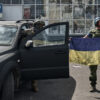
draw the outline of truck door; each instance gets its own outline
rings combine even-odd
[[[69,26],[68,22],[60,22],[62,23],[57,23],[46,26],[40,31],[35,34],[31,39],[33,42],[33,46],[29,48],[21,47],[20,48],[21,68],[22,77],[26,79],[44,79],[61,78],[68,78],[69,76],[69,55],[68,40]]]

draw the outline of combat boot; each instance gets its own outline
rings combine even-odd
[[[33,80],[31,86],[32,84],[32,91],[37,92],[39,91],[37,84],[37,81],[35,80]]]
[[[32,89],[34,92],[38,92],[39,91],[38,87],[34,86],[33,85]]]
[[[97,91],[96,86],[92,86],[90,92],[96,92]]]

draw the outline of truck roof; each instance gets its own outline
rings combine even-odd
[[[0,21],[0,25],[17,25],[16,22],[17,21]]]
[[[33,21],[29,20],[19,20],[17,21],[0,21],[0,25],[13,25],[18,26],[24,23],[33,23]]]

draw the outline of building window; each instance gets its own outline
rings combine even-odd
[[[72,0],[61,0],[61,3],[64,4],[72,4]]]
[[[0,3],[7,4],[11,4],[11,0],[0,0]]]
[[[0,0],[0,3],[7,4],[21,4],[21,0]]]
[[[87,7],[86,5],[86,18],[88,19],[92,19],[96,17],[97,15],[97,6],[92,5],[88,5]]]
[[[35,0],[24,0],[24,4],[35,4]]]
[[[84,4],[86,1],[87,0],[73,0],[73,4]]]
[[[43,0],[35,0],[37,1],[33,0],[28,1],[30,0],[24,0],[25,5],[24,6],[24,19],[29,19],[30,18],[31,19],[40,18],[45,16],[45,10],[44,12],[45,6],[43,3]],[[26,4],[30,4],[31,5],[26,5]],[[32,4],[32,2],[33,2],[33,3]]]
[[[0,3],[3,3],[3,0],[0,0]]]
[[[36,4],[44,4],[44,1],[43,3],[44,0],[36,0]]]
[[[86,6],[83,5],[75,5],[73,11],[73,18],[76,19],[84,19],[85,17],[84,7]]]
[[[49,3],[53,3],[60,4],[60,0],[49,0]]]
[[[12,0],[12,4],[21,4],[21,0]]]
[[[30,7],[24,7],[24,19],[30,19],[31,11],[30,12]]]

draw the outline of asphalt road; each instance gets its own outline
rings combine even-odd
[[[70,75],[71,77],[67,79],[63,79],[41,80],[38,81],[39,92],[35,93],[31,91],[30,83],[29,83],[26,85],[21,89],[15,92],[15,100],[100,100],[100,80],[99,75],[100,77],[100,68],[98,68],[98,79],[97,83],[98,92],[92,93],[88,92],[90,91],[90,86],[88,78],[89,76],[89,71],[88,66],[83,66],[74,64],[70,64]]]

